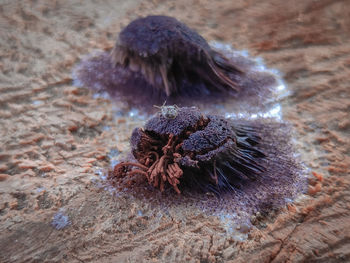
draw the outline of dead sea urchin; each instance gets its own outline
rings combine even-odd
[[[175,95],[180,95],[191,92],[197,84],[202,84],[210,90],[217,91],[232,90],[237,92],[238,88],[234,80],[230,79],[227,73],[242,74],[240,70],[228,60],[219,53],[210,48],[205,39],[185,25],[174,18],[165,16],[148,16],[148,17],[137,19],[129,24],[120,34],[117,42],[112,52],[112,60],[115,65],[121,65],[135,72],[141,72],[147,81],[154,89],[163,93],[168,97]]]
[[[98,91],[106,91],[116,97],[121,97],[134,105],[148,105],[159,104],[165,100],[172,103],[188,104],[185,99],[189,97],[189,101],[211,100],[215,98],[238,97],[253,97],[257,100],[267,95],[270,86],[276,84],[276,78],[271,74],[256,70],[254,62],[242,56],[234,56],[228,57],[218,50],[213,48],[196,32],[174,18],[165,16],[149,16],[134,20],[121,31],[112,52],[105,52],[92,55],[82,61],[75,69],[73,73],[76,85],[88,87]]]
[[[302,175],[301,165],[295,160],[286,125],[280,122],[265,120],[229,120],[219,116],[202,114],[197,108],[177,108],[177,115],[171,118],[159,112],[147,122],[143,128],[136,128],[133,132],[131,138],[132,153],[136,161],[122,162],[115,166],[109,177],[112,183],[120,189],[128,188],[135,189],[141,185],[148,184],[165,192],[174,191],[180,194],[188,192],[204,193],[211,192],[221,197],[232,193],[231,200],[244,198],[244,203],[251,201],[255,208],[275,204],[282,204],[292,199],[303,190],[305,181]]]

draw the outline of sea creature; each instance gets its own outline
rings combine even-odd
[[[161,111],[162,116],[165,118],[172,119],[176,118],[178,114],[179,108],[177,105],[172,105],[166,106],[166,101],[165,101],[162,106],[153,105],[155,106],[153,107],[159,108]]]
[[[253,120],[245,119],[227,119],[221,116],[203,114],[197,107],[177,107],[175,118],[169,118],[160,111],[148,120],[143,128],[137,128],[132,132],[130,141],[132,157],[128,157],[116,165],[109,173],[108,180],[115,188],[119,194],[131,195],[159,208],[167,209],[171,206],[180,207],[198,208],[210,214],[221,216],[226,215],[234,222],[251,225],[250,218],[256,213],[265,213],[289,203],[301,193],[307,191],[307,182],[304,168],[295,153],[290,134],[291,129],[288,124],[274,119],[258,118]]]
[[[220,91],[230,90],[237,91],[239,88],[232,78],[229,77],[228,73],[237,74],[244,74],[240,69],[219,53],[210,48],[205,39],[185,25],[174,18],[166,16],[148,16],[148,17],[136,19],[120,32],[119,38],[112,52],[112,62],[116,65],[121,65],[135,72],[141,72],[144,77],[152,86],[155,90],[164,92],[167,97],[189,93],[199,84],[205,85],[209,91]]]
[[[130,185],[143,178],[152,186],[164,191],[167,186],[172,187],[179,195],[182,189],[195,189],[205,192],[209,191],[218,194],[235,189],[242,189],[250,182],[273,176],[284,178],[285,175],[279,174],[287,172],[290,167],[284,162],[277,165],[280,170],[270,170],[277,162],[269,156],[271,150],[266,143],[268,134],[262,132],[261,128],[241,120],[236,122],[220,116],[202,114],[197,107],[177,108],[177,114],[174,118],[170,118],[159,112],[146,123],[143,129],[138,127],[132,132],[131,141],[132,153],[137,162],[122,162],[115,166],[110,178],[116,182],[127,179]],[[283,158],[283,156],[272,156],[272,158]],[[280,141],[284,139],[275,138]]]
[[[270,73],[257,70],[255,62],[242,56],[229,56],[210,46],[202,36],[184,24],[174,18],[166,16],[147,16],[133,21],[121,31],[112,51],[94,54],[83,60],[74,70],[73,75],[76,85],[91,88],[98,91],[105,91],[117,98],[122,98],[134,106],[146,107],[166,100],[170,103],[193,104],[193,101],[201,101],[212,102],[217,99],[238,98],[245,98],[259,100],[271,93],[271,87],[276,84],[276,78]]]

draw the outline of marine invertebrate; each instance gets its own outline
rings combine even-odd
[[[155,106],[153,107],[159,108],[161,111],[161,113],[164,118],[168,118],[173,119],[177,117],[179,108],[177,105],[165,106],[166,102],[167,101],[165,101],[162,106],[153,105]]]
[[[254,103],[271,93],[271,86],[276,84],[275,76],[267,72],[258,71],[255,67],[256,63],[249,59],[242,56],[227,56],[218,50],[213,48],[196,32],[174,18],[165,16],[150,16],[134,20],[121,31],[112,51],[94,54],[83,60],[75,69],[73,73],[76,85],[88,87],[100,91],[107,91],[116,98],[122,98],[133,105],[140,106],[151,106],[167,99],[169,103],[193,104],[193,100],[198,101],[239,97],[254,98]]]
[[[147,81],[154,89],[163,93],[168,97],[193,92],[194,87],[199,84],[205,84],[209,91],[225,90],[229,89],[238,90],[236,83],[228,75],[229,72],[235,74],[242,74],[238,67],[233,64],[227,59],[219,53],[210,48],[205,39],[185,25],[174,18],[165,16],[149,16],[144,18],[140,18],[133,21],[120,33],[119,38],[112,52],[112,62],[116,65],[121,65],[135,72],[141,72]],[[189,82],[187,85],[183,82]]]
[[[161,191],[171,188],[180,195],[182,190],[193,192],[212,192],[220,196],[230,192],[241,193],[245,191],[252,192],[259,198],[265,194],[277,196],[281,195],[290,198],[298,191],[297,186],[300,182],[300,166],[291,156],[292,152],[288,137],[282,123],[273,122],[264,124],[258,121],[236,120],[237,121],[228,120],[220,116],[202,114],[196,107],[177,108],[176,118],[168,118],[159,112],[147,122],[143,128],[136,128],[133,132],[131,138],[132,153],[137,162],[130,161],[122,162],[115,166],[110,178],[113,184],[121,188],[142,184],[146,182]],[[268,202],[285,202],[280,200],[265,200],[266,196],[258,200]],[[260,194],[255,188],[260,189]]]

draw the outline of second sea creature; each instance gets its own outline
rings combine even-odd
[[[275,76],[269,72],[258,70],[255,62],[244,56],[228,54],[210,46],[204,38],[184,24],[174,18],[166,16],[148,16],[133,21],[121,31],[111,52],[96,53],[84,59],[75,69],[73,73],[76,85],[92,88],[97,91],[105,91],[117,98],[122,98],[134,106],[149,108],[154,104],[159,104],[165,100],[169,103],[177,103],[181,105],[193,105],[193,101],[213,102],[218,99],[237,98],[251,100],[253,105],[266,97],[271,96],[272,88],[277,82]]]

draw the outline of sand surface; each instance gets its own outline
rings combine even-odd
[[[267,1],[189,0],[167,1],[58,1],[1,1],[0,6],[0,226],[0,262],[7,262],[285,262],[350,262],[350,135],[350,2],[346,0],[292,1],[273,0]],[[310,183],[308,194],[300,196],[293,204],[257,219],[253,230],[241,240],[228,221],[180,206],[166,213],[155,209],[138,199],[112,196],[108,188],[103,186],[103,171],[111,165],[117,155],[128,153],[130,130],[143,123],[146,117],[129,110],[124,104],[117,107],[109,100],[72,84],[71,71],[82,56],[97,49],[107,49],[113,46],[115,37],[122,27],[139,15],[164,14],[174,16],[196,30],[208,40],[215,40],[231,44],[237,49],[248,50],[252,55],[262,57],[270,68],[280,69],[291,94],[281,100],[284,119],[292,123],[295,129],[296,144],[303,160],[309,169]]]

